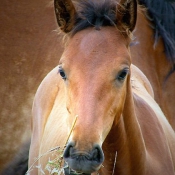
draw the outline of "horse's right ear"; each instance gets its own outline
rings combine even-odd
[[[63,32],[67,33],[71,31],[74,25],[75,18],[76,12],[75,8],[71,0],[54,0],[55,15],[56,15],[57,22],[60,28]]]

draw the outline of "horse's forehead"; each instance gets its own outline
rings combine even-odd
[[[101,29],[100,31],[96,30],[93,30],[85,34],[82,31],[82,34],[75,36],[78,38],[80,38],[80,49],[86,51],[94,51],[96,49],[103,51],[104,50],[111,49],[113,44],[115,45],[119,42],[115,42],[116,38],[118,38],[116,34],[111,32],[111,33],[107,30]]]
[[[121,57],[126,57],[123,55],[127,54],[126,49],[126,42],[123,36],[114,28],[106,27],[105,29],[105,27],[100,30],[99,31],[92,28],[93,29],[82,30],[84,31],[79,32],[72,38],[71,39],[69,44],[66,50],[67,50],[68,60],[69,58],[71,62],[75,60],[81,62],[86,60],[87,61],[92,61],[92,59],[99,59],[102,61],[109,61],[110,59],[114,59],[117,55]]]

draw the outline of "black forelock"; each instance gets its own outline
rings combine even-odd
[[[72,31],[72,33],[73,35],[79,31],[89,27],[93,27],[98,30],[99,30],[101,26],[115,26],[117,21],[116,12],[116,3],[115,3],[111,0],[98,1],[88,0],[80,0],[77,6],[77,15],[75,21],[75,25]]]

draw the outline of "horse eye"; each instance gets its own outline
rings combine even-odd
[[[66,75],[64,71],[60,66],[59,68],[59,73],[62,78],[62,79],[66,80]]]
[[[122,70],[121,73],[120,71],[117,77],[117,80],[122,81],[124,80],[128,72],[128,70],[124,69],[126,70]]]

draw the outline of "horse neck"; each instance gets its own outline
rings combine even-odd
[[[110,132],[103,145],[105,156],[104,169],[102,174],[112,174],[113,168],[115,166],[114,174],[120,175],[120,174],[124,175],[125,174],[129,175],[134,174],[132,175],[139,174],[144,174],[144,166],[146,153],[145,151],[145,147],[143,139],[138,121],[135,112],[133,99],[133,95],[131,89],[131,87],[129,77],[128,79],[129,85],[128,83],[126,98],[123,113],[121,116],[120,120],[117,124],[117,125],[114,124]],[[117,157],[115,163],[115,157],[117,151]]]

